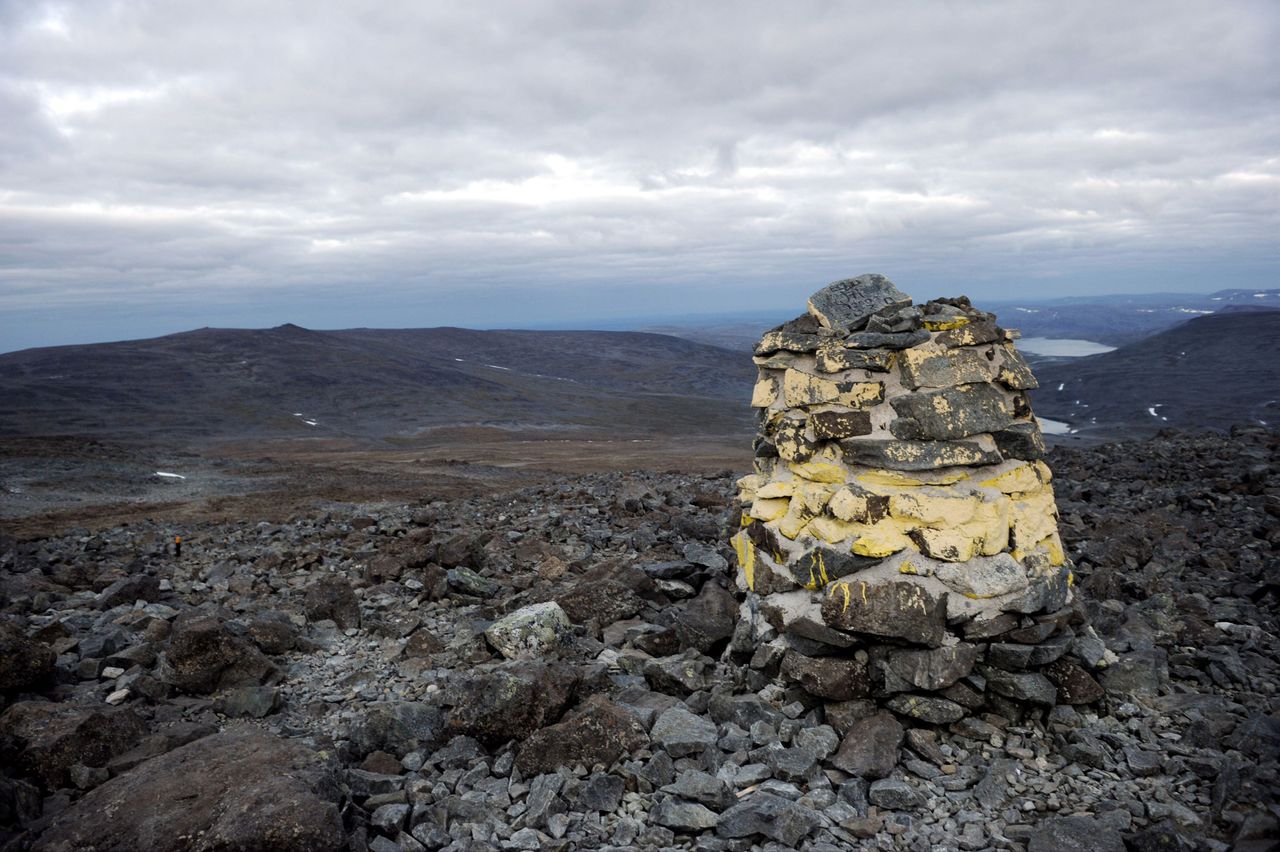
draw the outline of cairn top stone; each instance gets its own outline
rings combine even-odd
[[[830,284],[813,294],[808,301],[808,311],[824,327],[845,335],[863,329],[871,316],[887,308],[905,307],[911,305],[911,298],[900,290],[884,275],[869,273],[850,279],[841,280]]]

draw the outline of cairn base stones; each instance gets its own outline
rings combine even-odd
[[[754,352],[760,375],[751,398],[759,417],[753,473],[737,481],[742,527],[732,538],[739,562],[738,585],[747,598],[742,610],[758,643],[778,645],[782,677],[821,701],[872,697],[884,710],[917,723],[946,724],[989,708],[1013,715],[1101,694],[1083,661],[1069,655],[1078,631],[1088,630],[1072,607],[1072,572],[1059,537],[1051,471],[1042,459],[1046,450],[1026,392],[1036,387],[1034,375],[1013,344],[1017,337],[963,297],[915,305],[883,275],[865,275],[832,284],[809,297],[807,313],[766,333]]]

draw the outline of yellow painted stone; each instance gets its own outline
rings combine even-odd
[[[1050,563],[1054,566],[1063,566],[1066,562],[1066,557],[1060,536],[1056,531],[1053,534],[1047,537],[1039,543],[1039,547],[1044,548],[1048,555]],[[1073,581],[1073,577],[1069,576],[1069,582]]]
[[[950,492],[934,488],[921,488],[895,494],[890,497],[890,514],[895,517],[910,519],[932,526],[958,526],[971,520],[981,505],[981,499],[978,495]]]
[[[858,555],[876,558],[886,557],[910,547],[912,543],[906,534],[906,528],[901,524],[886,520],[874,525],[861,527],[851,548],[852,552]]]
[[[756,499],[752,504],[748,513],[752,518],[768,522],[782,517],[787,513],[791,500],[783,498],[778,499]]]
[[[964,470],[956,470],[944,472],[934,471],[912,474],[904,472],[880,469],[857,473],[854,481],[878,493],[883,493],[882,489],[889,488],[914,487],[929,485],[950,485],[965,479],[968,475]]]
[[[1056,532],[1057,528],[1056,508],[1051,489],[1046,488],[1025,499],[1011,501],[1009,512],[1010,525],[1013,538],[1019,548],[1025,548]]]
[[[990,556],[995,555],[1007,549],[1009,544],[1010,514],[1011,500],[1000,494],[997,498],[986,500],[980,504],[973,518],[962,527],[963,532],[974,539],[982,555]]]
[[[883,384],[879,382],[838,382],[804,373],[794,369],[786,369],[783,380],[783,394],[786,405],[791,408],[821,404],[837,404],[857,408],[880,402],[883,397]]]
[[[1042,482],[1047,484],[1051,482],[1053,478],[1052,472],[1048,465],[1043,460],[1038,460],[1034,462],[1034,466]]]
[[[806,509],[815,515],[820,514],[826,507],[836,488],[833,484],[817,482],[803,482],[796,488],[796,497],[802,500]]]
[[[737,557],[739,566],[743,573],[748,588],[754,591],[754,574],[756,555],[756,549],[747,532],[743,529],[733,537],[732,541]]]
[[[846,521],[853,521],[860,518],[866,518],[869,511],[868,498],[866,494],[856,495],[846,488],[842,488],[833,495],[828,504],[828,509],[836,518]]]
[[[756,493],[757,497],[769,499],[773,498],[792,497],[796,483],[793,481],[775,481],[766,483],[758,488]]]
[[[944,331],[962,327],[969,324],[972,321],[966,317],[951,317],[944,320],[924,320],[923,324],[926,329],[930,331]]]
[[[826,483],[844,483],[847,473],[846,469],[843,465],[824,461],[813,460],[803,463],[793,463],[789,465],[790,470],[798,476],[813,482]]]
[[[751,407],[766,408],[772,405],[778,399],[778,382],[776,377],[772,375],[766,375],[759,379],[754,388],[751,403]]]
[[[1006,463],[997,467],[999,472],[988,478],[981,480],[981,485],[996,488],[1005,494],[1033,491],[1040,488],[1044,481],[1040,477],[1039,472],[1035,465],[1024,462]]]
[[[953,562],[964,562],[974,557],[976,548],[974,539],[959,529],[950,528],[944,529],[936,529],[921,527],[915,533],[923,542],[923,550],[933,558]]]
[[[852,537],[858,531],[858,525],[824,515],[812,520],[808,526],[808,532],[816,538],[830,544],[836,544]]]
[[[777,528],[779,532],[788,538],[794,540],[814,517],[814,513],[807,509],[802,498],[794,497],[789,502],[788,510],[778,521]]]
[[[738,479],[736,484],[740,492],[755,492],[761,487],[766,484],[766,479],[758,474],[749,474]]]

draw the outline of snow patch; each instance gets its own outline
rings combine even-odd
[[[307,425],[314,427],[318,426],[317,421],[313,420],[304,420],[303,422]]]
[[[154,475],[164,478],[170,478],[174,479],[185,480],[186,476],[175,473],[162,471],[156,471]]]
[[[488,364],[483,365],[488,368],[497,369],[506,371],[510,371],[510,368],[505,367],[496,365]]]
[[[1180,307],[1173,309],[1174,311],[1189,314],[1205,315],[1215,313],[1211,310],[1193,309]]]
[[[1065,382],[1061,382],[1063,383],[1060,383],[1057,389],[1058,392],[1062,392],[1064,390],[1065,386]]]

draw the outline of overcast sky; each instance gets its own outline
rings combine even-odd
[[[1273,2],[1073,2],[1069,3],[369,2],[51,2],[0,0],[0,349],[151,335],[207,325],[267,326],[289,321],[312,327],[567,324],[612,317],[800,307],[807,293],[834,279],[877,270],[918,297],[965,292],[980,299],[1276,285],[1280,223],[1280,5]]]

